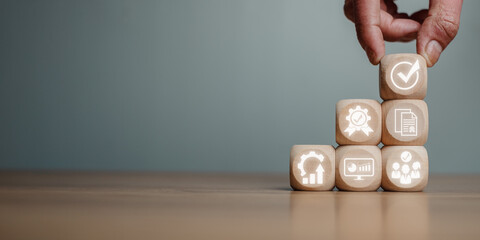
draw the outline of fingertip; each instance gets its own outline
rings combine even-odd
[[[406,35],[402,38],[398,40],[401,42],[409,42],[417,38],[418,34],[418,32],[412,32],[412,33]]]
[[[348,19],[353,22],[355,21],[355,17],[354,10],[353,1],[350,0],[346,0],[343,8],[344,12],[344,14],[347,18]]]
[[[427,43],[425,47],[422,48],[419,52],[419,54],[423,56],[425,59],[428,67],[432,67],[438,60],[443,50],[443,48],[438,41],[434,40],[431,40],[431,41]]]
[[[448,1],[442,0],[430,0],[430,7],[428,11],[428,16],[423,21],[422,26],[418,34],[417,41],[417,52],[425,58],[428,67],[431,67],[436,64],[442,52],[455,37],[458,31],[460,20],[460,15],[463,0]],[[424,16],[419,16],[426,13],[426,11],[420,11],[415,18],[419,17],[420,21]]]
[[[374,65],[378,65],[379,64],[381,59],[382,59],[384,55],[384,51],[378,50],[376,51],[368,47],[366,47],[365,50],[369,59],[370,63]]]

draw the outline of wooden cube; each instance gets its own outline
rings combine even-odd
[[[390,55],[387,55],[383,57],[380,63],[379,73],[380,77],[380,95],[383,100],[401,99],[424,99],[427,92],[427,68],[425,59],[421,55],[415,54],[394,54]]]
[[[382,178],[382,183],[381,185],[384,190],[391,191],[422,191],[428,183],[428,171],[429,167],[428,162],[428,155],[426,149],[422,146],[386,146],[382,148],[382,159],[383,163]]]
[[[381,140],[381,126],[382,122],[381,105],[376,100],[364,99],[346,99],[344,100],[340,100],[336,105],[336,142],[340,145],[351,145],[355,144],[360,145],[378,145]]]
[[[335,156],[335,167],[336,165],[335,177],[336,187],[341,190],[354,191],[375,191],[380,187],[382,172],[382,160],[380,148],[376,146],[354,145],[350,146],[340,146],[336,149]]]
[[[290,159],[290,185],[295,190],[311,190],[318,191],[333,190],[335,183],[335,149],[330,145],[295,145],[291,148]]]
[[[390,100],[382,103],[383,126],[382,129],[382,141],[384,145],[424,145],[428,138],[428,130],[429,126],[428,121],[428,108],[426,103],[421,100]]]

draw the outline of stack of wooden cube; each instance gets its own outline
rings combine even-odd
[[[380,96],[384,101],[381,105],[377,100],[363,99],[349,99],[339,101],[336,106],[336,142],[340,145],[335,149],[330,145],[294,145],[291,150],[290,157],[290,183],[292,188],[296,190],[331,190],[336,186],[339,190],[356,191],[375,191],[381,186],[384,190],[395,191],[422,191],[428,182],[428,159],[427,150],[422,146],[426,143],[428,136],[428,109],[424,100],[427,90],[427,69],[425,60],[422,56],[415,54],[394,54],[385,56],[380,62]],[[385,145],[381,150],[378,146],[381,141]]]

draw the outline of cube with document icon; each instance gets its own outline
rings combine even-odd
[[[384,145],[403,145],[420,146],[426,143],[428,136],[428,108],[426,102],[419,100],[407,99],[409,100],[392,100],[383,102],[382,105],[383,124],[382,131],[382,141]]]

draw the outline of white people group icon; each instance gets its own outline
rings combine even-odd
[[[392,179],[400,179],[400,183],[403,184],[410,184],[412,183],[412,179],[419,179],[420,177],[420,171],[421,166],[420,162],[416,161],[412,162],[412,154],[408,151],[403,151],[400,156],[401,160],[401,164],[400,162],[394,162],[392,165],[393,170],[391,175]]]

